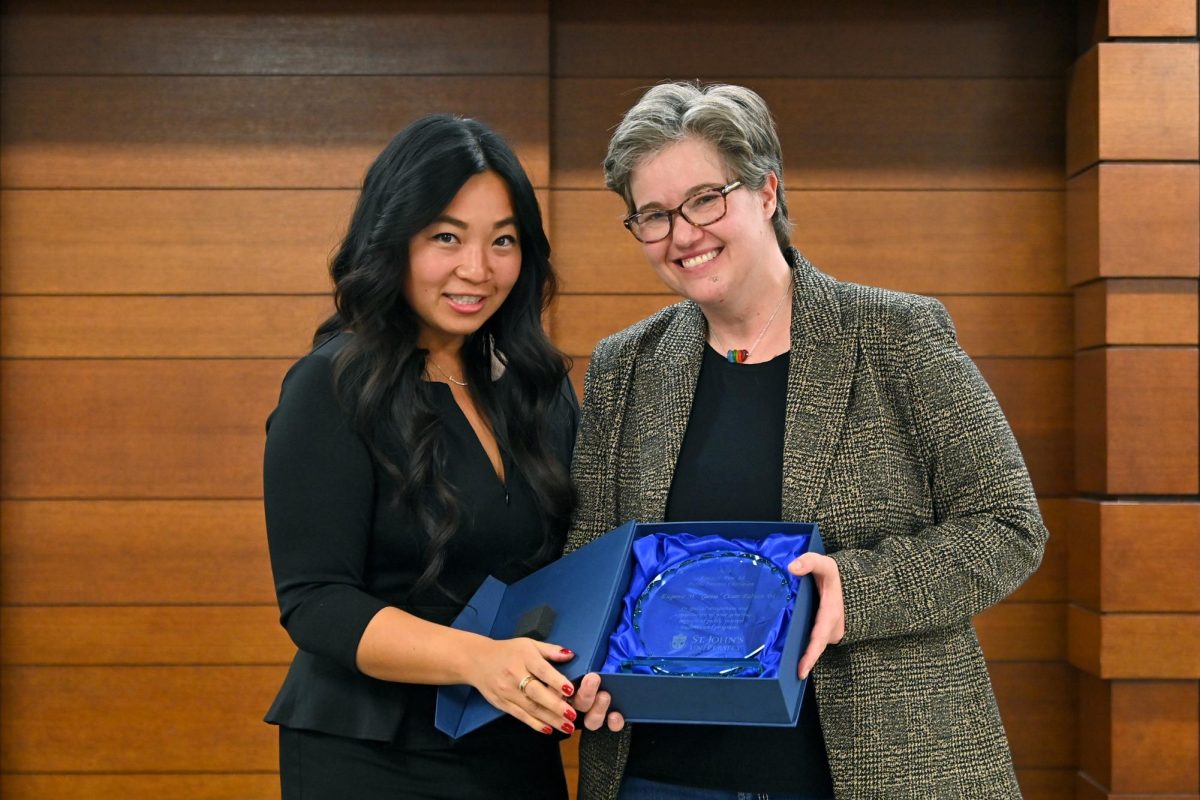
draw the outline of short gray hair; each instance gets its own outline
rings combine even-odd
[[[778,179],[777,206],[771,220],[780,248],[790,246],[791,223],[789,219],[784,190],[782,154],[773,118],[763,99],[750,89],[735,85],[676,82],[660,84],[649,89],[625,115],[613,134],[603,166],[606,186],[624,198],[631,213],[636,210],[630,187],[632,172],[643,160],[672,144],[687,138],[697,138],[715,146],[735,178],[754,190],[763,188],[768,173],[774,172]]]

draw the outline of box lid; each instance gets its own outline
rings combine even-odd
[[[451,626],[500,640],[513,637],[522,616],[531,609],[547,604],[553,608],[555,619],[545,641],[574,650],[576,658],[555,667],[573,682],[602,663],[607,647],[607,631],[614,627],[621,597],[628,579],[630,548],[636,525],[629,522],[562,558],[508,586],[489,575]],[[504,713],[487,702],[477,690],[465,685],[439,687],[434,725],[444,733],[457,738],[499,717]]]

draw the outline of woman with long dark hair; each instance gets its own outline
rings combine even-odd
[[[574,690],[554,665],[571,659],[571,651],[527,638],[496,641],[448,627],[488,573],[511,582],[542,566],[560,552],[573,503],[568,471],[578,412],[565,357],[546,339],[540,317],[556,286],[535,191],[505,140],[477,121],[437,114],[418,120],[397,135],[370,167],[344,240],[331,263],[336,312],[316,330],[312,352],[290,369],[268,426],[264,474],[267,529],[282,623],[299,649],[267,719],[279,727],[283,798],[516,797],[563,798],[566,792],[555,732],[572,732],[576,713],[566,701]],[[436,685],[468,683],[508,716],[456,741],[434,730]]]

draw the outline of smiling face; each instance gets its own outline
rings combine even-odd
[[[728,304],[744,305],[757,292],[769,269],[779,259],[779,248],[770,220],[775,208],[776,177],[771,173],[762,189],[738,188],[726,195],[727,209],[724,218],[700,228],[676,215],[671,234],[661,241],[642,245],[643,254],[667,287],[709,309]],[[706,141],[690,138],[674,143],[643,160],[631,173],[630,190],[637,212],[672,209],[701,190],[719,188],[735,180],[716,148]]]
[[[486,171],[470,178],[433,223],[415,235],[409,242],[409,269],[405,284],[405,297],[420,320],[419,345],[436,353],[457,353],[466,337],[478,330],[502,305],[518,278],[521,266],[521,250],[514,212],[507,186],[495,172]]]

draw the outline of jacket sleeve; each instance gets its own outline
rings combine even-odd
[[[1047,534],[1019,447],[989,386],[957,343],[950,317],[938,301],[922,297],[901,320],[903,346],[899,353],[922,461],[926,464],[932,500],[934,524],[914,534],[885,538],[872,549],[849,549],[832,554],[841,571],[846,619],[845,643],[910,634],[963,622],[1014,591],[1039,566]]]
[[[559,452],[561,463],[569,468],[572,461],[574,450],[578,435],[580,420],[580,407],[577,395],[569,376],[564,377],[559,391],[564,418],[562,438],[562,446]]]
[[[264,494],[269,550],[283,626],[299,649],[329,658],[355,671],[358,643],[369,620],[387,604],[364,590],[373,519],[375,481],[372,458],[335,397],[331,360],[319,351],[298,362],[285,378],[279,404],[269,420],[264,462]]]
[[[617,474],[616,449],[620,434],[620,411],[624,406],[624,382],[620,377],[620,359],[616,350],[610,343],[602,341],[593,352],[585,378],[584,396],[578,435],[572,460],[571,474],[577,497],[577,504],[564,552],[570,552],[588,543],[601,534],[617,526]]]

